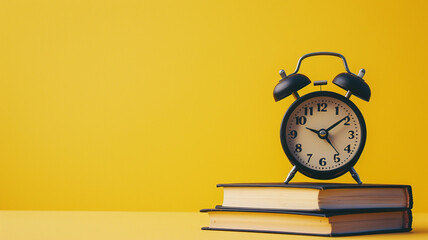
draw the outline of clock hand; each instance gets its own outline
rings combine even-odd
[[[338,155],[339,153],[336,149],[331,142],[328,137],[324,139],[328,140],[327,141],[333,148],[337,153]]]
[[[343,118],[334,124],[330,126],[330,127],[326,129],[327,132],[334,128],[335,127],[343,121],[348,118],[350,117],[348,116],[347,116]]]
[[[306,127],[306,129],[307,129],[313,132],[318,134],[319,131],[317,130]]]

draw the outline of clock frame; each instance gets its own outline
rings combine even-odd
[[[286,112],[283,118],[280,130],[280,136],[281,142],[283,149],[291,164],[295,166],[296,170],[309,177],[317,179],[330,179],[338,177],[344,174],[349,171],[353,172],[353,167],[356,163],[361,155],[365,145],[367,133],[366,126],[363,116],[360,111],[352,101],[345,97],[341,95],[334,92],[324,91],[317,91],[305,95],[299,98],[294,102],[291,105]],[[290,150],[287,144],[287,132],[286,127],[289,120],[294,110],[299,107],[303,103],[315,97],[327,97],[334,98],[342,103],[347,105],[351,109],[358,119],[360,126],[360,143],[358,147],[352,157],[343,165],[337,168],[330,170],[317,170],[306,166],[299,161],[293,154]]]

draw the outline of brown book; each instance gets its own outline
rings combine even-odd
[[[242,208],[265,209],[274,209],[298,211],[324,211],[344,209],[346,210],[357,209],[412,209],[413,202],[411,186],[407,185],[364,184],[346,184],[324,183],[295,183],[291,184],[277,183],[242,183],[238,184],[220,184],[216,186],[224,188],[224,196],[222,208]]]
[[[411,231],[412,219],[411,210],[407,209],[361,210],[329,212],[298,212],[279,210],[239,209],[205,209],[200,212],[208,212],[210,219],[210,226],[202,228],[202,230],[216,230],[239,231],[256,232],[279,233],[330,236],[337,236],[367,234],[377,233],[400,232]]]

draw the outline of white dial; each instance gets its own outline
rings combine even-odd
[[[315,171],[330,171],[341,167],[353,160],[356,154],[361,154],[362,148],[359,152],[360,144],[364,145],[365,137],[365,125],[361,116],[362,123],[357,113],[343,101],[333,96],[316,96],[299,103],[289,115],[283,124],[286,147],[293,158],[302,165]]]

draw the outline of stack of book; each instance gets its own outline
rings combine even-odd
[[[312,183],[296,183],[292,184],[276,183],[256,183],[252,184],[220,184],[216,186],[224,188],[224,195],[223,204],[212,209],[204,209],[200,211],[209,213],[210,223],[209,227],[201,228],[205,230],[219,230],[297,234],[312,235],[337,236],[362,234],[411,231],[412,221],[411,209],[413,204],[411,186],[407,185],[352,184]]]

